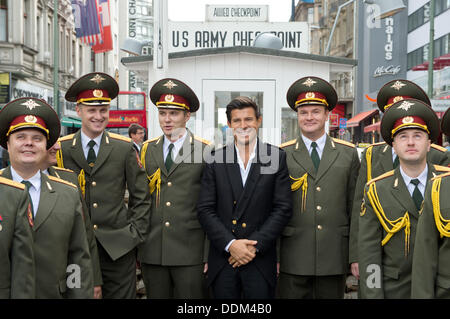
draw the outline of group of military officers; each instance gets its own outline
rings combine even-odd
[[[80,77],[67,91],[65,99],[76,103],[76,110],[82,121],[82,128],[76,133],[60,138],[60,122],[52,107],[40,99],[22,98],[9,102],[0,112],[0,145],[8,149],[11,164],[0,173],[0,197],[3,207],[0,211],[0,298],[136,298],[136,259],[141,267],[148,298],[206,298],[210,295],[206,283],[213,284],[208,276],[208,256],[216,243],[209,243],[198,206],[205,160],[203,154],[215,151],[209,142],[194,135],[185,125],[200,106],[197,96],[184,82],[173,78],[161,79],[150,89],[150,99],[156,105],[163,135],[146,141],[137,150],[129,138],[106,131],[110,104],[120,91],[116,81],[107,74],[96,72]],[[450,159],[444,148],[434,144],[441,131],[450,136],[450,113],[446,111],[440,124],[427,96],[420,87],[409,81],[399,79],[385,84],[378,93],[377,103],[382,113],[381,131],[384,141],[365,148],[360,161],[355,145],[332,137],[325,132],[325,124],[338,99],[336,92],[328,82],[311,75],[295,81],[287,91],[287,103],[297,114],[300,135],[295,139],[279,146],[289,173],[292,213],[275,243],[277,247],[277,277],[267,281],[279,298],[343,298],[348,269],[360,280],[360,298],[450,297],[450,219],[450,203],[444,194],[450,192]],[[233,242],[219,248],[234,268],[249,269],[232,248]],[[235,227],[247,228],[247,214],[229,221],[229,234],[237,240],[242,239]],[[250,250],[253,255],[265,254],[256,247]],[[123,199],[127,188],[129,195],[128,203]],[[261,116],[255,109],[254,116],[259,121]]]

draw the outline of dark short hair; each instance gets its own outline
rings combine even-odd
[[[135,123],[133,123],[129,126],[128,133],[130,138],[131,138],[131,134],[136,134],[139,129],[144,130],[145,133],[145,129],[140,125]]]
[[[226,113],[228,122],[231,122],[231,114],[232,110],[245,108],[250,107],[254,109],[256,118],[259,119],[261,115],[260,114],[259,108],[255,102],[250,98],[245,96],[239,96],[234,99],[227,105],[226,109]]]

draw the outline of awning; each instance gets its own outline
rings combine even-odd
[[[380,130],[380,126],[381,122],[379,122],[381,121],[377,122],[373,124],[369,125],[365,127],[364,128],[364,133],[367,133],[377,131],[379,132]]]
[[[75,118],[69,117],[63,117],[61,120],[61,125],[63,126],[77,128],[81,128],[81,120]]]
[[[379,108],[363,112],[356,115],[354,117],[347,121],[347,127],[355,127],[359,126],[359,123],[365,119],[367,118],[375,115],[378,114],[378,109]]]
[[[433,70],[440,70],[447,66],[450,66],[450,53],[449,53],[436,58],[433,61]],[[428,61],[418,65],[414,66],[411,71],[427,71],[429,63],[428,64]]]

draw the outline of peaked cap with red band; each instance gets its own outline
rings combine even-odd
[[[8,137],[17,130],[28,128],[33,128],[42,131],[47,139],[47,150],[56,142],[59,137],[61,127],[59,119],[54,109],[43,100],[35,98],[20,98],[7,103],[0,112],[0,145],[5,148],[7,148]]]
[[[150,90],[150,99],[154,105],[160,108],[178,109],[185,110],[191,112],[196,112],[199,107],[199,101],[196,95],[192,89],[187,85],[181,81],[173,78],[164,78],[155,83]]]
[[[116,81],[112,77],[105,73],[97,72],[93,72],[85,75],[81,77],[72,84],[66,93],[65,98],[68,101],[90,106],[98,106],[109,105],[112,99],[116,98],[119,92],[119,87]]]
[[[396,102],[410,98],[420,100],[426,104],[431,105],[431,103],[427,95],[420,86],[408,80],[398,79],[387,82],[379,91],[377,97],[377,104],[379,108],[383,113],[391,106]]]
[[[309,76],[295,81],[290,87],[287,92],[287,96],[286,96],[288,105],[296,112],[298,107],[312,105],[321,105],[331,111],[336,105],[338,99],[336,92],[329,82],[317,77]]]
[[[397,133],[405,129],[419,129],[425,131],[429,136],[431,142],[435,142],[437,140],[439,133],[439,120],[435,112],[431,108],[431,107],[422,101],[415,99],[405,99],[397,102],[387,109],[382,118],[380,130],[383,138],[387,144],[392,145],[394,137]]]

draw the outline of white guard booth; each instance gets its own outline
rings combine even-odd
[[[234,98],[242,95],[251,97],[261,109],[263,119],[260,135],[263,141],[277,145],[294,138],[298,135],[298,129],[296,113],[290,109],[286,101],[286,93],[291,84],[298,79],[309,75],[320,77],[329,81],[343,73],[351,74],[357,62],[353,59],[329,57],[282,50],[269,49],[250,46],[233,46],[235,47],[212,48],[169,53],[169,63],[163,74],[153,72],[153,56],[124,57],[121,61],[129,70],[134,72],[146,82],[149,88],[160,78],[169,77],[177,78],[191,87],[197,95],[200,101],[200,108],[196,113],[192,114],[188,126],[196,135],[214,142],[219,145],[225,141],[227,122],[225,111],[228,103]],[[162,134],[158,121],[157,108],[150,101],[148,109],[149,138],[156,137]]]

